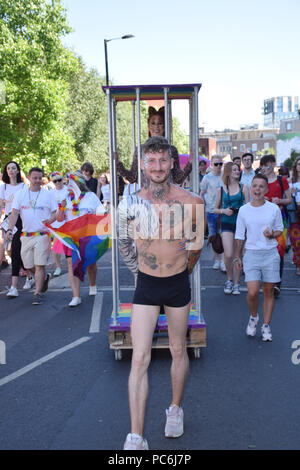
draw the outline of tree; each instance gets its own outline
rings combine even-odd
[[[16,0],[12,2],[8,0],[1,0],[0,7],[0,79],[5,87],[5,100],[0,105],[0,153],[1,165],[13,158],[21,163],[22,169],[28,170],[31,165],[41,164],[41,158],[46,158],[48,168],[62,169],[67,161],[70,167],[77,163],[74,148],[74,142],[70,134],[66,133],[65,118],[69,100],[68,85],[69,76],[78,68],[78,62],[73,53],[63,46],[60,38],[72,31],[67,24],[65,11],[60,0]]]
[[[101,87],[105,84],[105,78],[101,76],[95,69],[87,69],[81,58],[79,58],[79,69],[74,72],[71,77],[69,83],[69,90],[70,96],[69,105],[69,109],[66,120],[66,126],[75,143],[75,150],[77,158],[81,163],[88,161],[93,164],[96,174],[109,169],[109,143],[108,128],[107,105],[107,98]],[[116,106],[116,122],[118,151],[120,159],[128,168],[131,164],[133,151],[132,136],[132,106],[130,102],[118,102]],[[141,142],[147,139],[147,109],[145,103],[141,102]]]
[[[273,147],[269,147],[269,148],[261,150],[262,151],[257,151],[256,150],[255,155],[261,157],[268,154],[269,155],[275,155],[276,153],[274,148]]]
[[[284,166],[289,167],[287,168],[292,168],[293,165],[296,158],[300,156],[300,152],[293,150],[292,149],[290,158],[289,158],[284,161]]]

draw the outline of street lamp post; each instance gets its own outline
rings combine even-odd
[[[114,40],[125,39],[134,38],[134,35],[130,34],[120,37],[108,39],[104,39],[105,58],[105,62],[106,78],[106,86],[109,86],[109,81],[108,64],[107,45],[107,43]]]

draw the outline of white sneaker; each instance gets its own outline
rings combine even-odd
[[[217,259],[216,259],[213,265],[212,269],[217,270],[220,268],[220,261]]]
[[[95,296],[97,293],[97,286],[90,286],[89,289],[89,295],[91,296]]]
[[[246,330],[246,334],[249,336],[254,337],[256,333],[257,326],[259,318],[257,314],[257,317],[254,317],[250,316],[248,324]]]
[[[239,284],[235,284],[233,287],[232,294],[235,295],[240,295]]]
[[[27,276],[26,281],[23,287],[24,290],[29,290],[33,288],[35,284],[35,281],[33,277],[32,278],[28,278]]]
[[[12,286],[11,286],[9,290],[6,295],[10,298],[15,298],[19,296],[18,292],[17,288],[16,288]]]
[[[231,294],[233,291],[233,282],[231,280],[227,280],[225,283],[224,289],[224,293],[227,294]]]
[[[69,307],[75,307],[81,304],[81,298],[79,297],[73,297],[70,303],[69,302]]]
[[[146,439],[144,439],[140,436],[131,433],[127,435],[126,440],[124,444],[123,450],[149,450],[148,444]]]
[[[262,336],[262,340],[266,342],[267,341],[272,341],[272,336],[271,332],[270,327],[268,324],[264,324],[261,328]]]
[[[166,414],[167,418],[165,428],[165,437],[170,437],[174,438],[179,437],[183,434],[184,430],[183,420],[184,416],[183,410],[182,408],[177,406],[178,405],[173,405],[173,406],[166,410]]]
[[[57,267],[54,272],[53,275],[54,276],[56,277],[61,275],[61,268],[59,267]]]
[[[220,265],[220,270],[225,273],[226,273],[226,268],[225,264],[223,260],[221,260]]]

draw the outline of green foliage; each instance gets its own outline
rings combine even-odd
[[[289,167],[287,168],[292,168],[293,165],[296,158],[300,156],[300,152],[295,152],[297,151],[293,150],[292,149],[290,158],[286,159],[284,162],[284,166]]]
[[[66,123],[68,129],[75,142],[75,149],[78,160],[82,163],[88,161],[93,164],[96,174],[109,169],[110,165],[109,160],[109,144],[107,108],[107,98],[101,87],[105,84],[105,78],[100,76],[95,69],[88,70],[81,59],[79,59],[79,70],[72,74],[69,84],[70,97],[69,106],[69,111],[67,116]],[[119,157],[126,167],[130,167],[133,153],[132,132],[132,104],[129,102],[118,102],[116,105],[116,117],[117,139]],[[141,102],[141,137],[142,143],[147,137],[147,109],[145,103]]]
[[[176,147],[180,155],[181,154],[189,154],[190,151],[189,146],[189,138],[180,128],[180,124],[178,119],[173,117],[172,123],[173,131],[173,143]]]
[[[41,159],[46,158],[49,169],[55,165],[56,170],[62,169],[65,161],[76,163],[73,141],[66,131],[64,121],[69,98],[68,89],[68,81],[70,74],[75,71],[78,65],[74,54],[64,47],[61,42],[60,37],[70,32],[70,28],[67,24],[65,13],[60,0],[54,0],[50,3],[45,0],[16,0],[12,2],[5,0],[1,0],[0,7],[0,79],[5,85],[5,100],[0,106],[0,152],[1,166],[10,159],[16,157],[20,162],[24,170],[28,170],[32,165],[41,164]]]
[[[61,38],[72,30],[67,23],[66,12],[62,5],[62,0],[0,0],[0,163],[2,167],[10,159],[17,160],[26,173],[32,166],[41,166],[41,160],[46,159],[46,173],[56,170],[65,171],[77,169],[85,161],[91,161],[97,174],[109,168],[109,144],[107,110],[107,99],[101,87],[106,82],[95,69],[88,70],[81,59],[62,44]],[[126,167],[130,167],[133,155],[132,106],[131,102],[121,102],[116,105],[117,140],[119,157]],[[180,153],[189,153],[189,139],[180,129],[178,120],[173,118],[173,142]],[[141,143],[147,139],[147,104],[141,101]]]

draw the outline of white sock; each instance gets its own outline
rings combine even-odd
[[[139,435],[135,433],[131,433],[131,435],[133,438],[142,439],[142,436]]]

